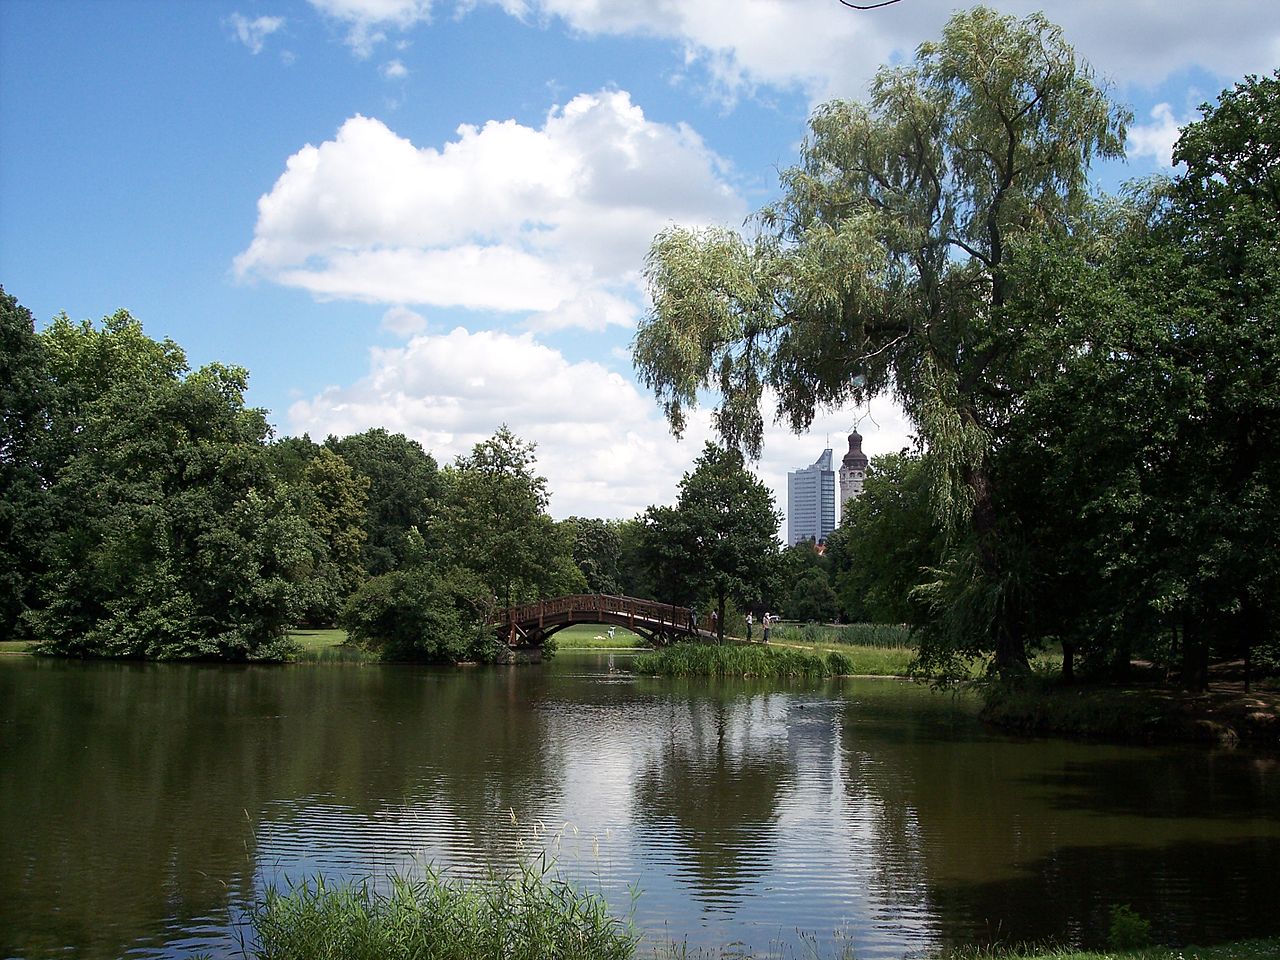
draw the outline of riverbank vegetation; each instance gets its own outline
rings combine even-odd
[[[584,960],[626,960],[634,956],[638,939],[629,924],[612,916],[602,898],[585,892],[528,865],[513,875],[476,883],[449,880],[429,869],[422,878],[392,877],[385,891],[364,883],[329,883],[322,877],[281,890],[272,887],[251,915],[255,941],[252,955],[261,960],[396,960],[402,958],[429,958],[433,960],[542,960],[549,957],[572,957]]]
[[[478,881],[448,880],[429,867],[420,879],[396,875],[376,886],[369,881],[330,882],[322,876],[282,889],[273,887],[248,911],[252,933],[246,937],[246,955],[259,960],[393,960],[413,958],[440,960],[538,960],[549,957],[572,957],[578,960],[688,960],[729,956],[723,951],[692,948],[676,941],[648,942],[627,917],[615,917],[603,897],[583,891],[556,877],[544,866],[525,866],[507,876]],[[930,954],[937,960],[1271,960],[1280,950],[1280,941],[1272,939],[1242,941],[1207,947],[1122,946],[1125,939],[1146,939],[1146,921],[1121,906],[1114,911],[1110,936],[1117,948],[1090,952],[1071,948],[969,948]],[[809,955],[837,960],[853,956],[851,949],[838,947]],[[739,960],[753,960],[735,946],[731,955]]]
[[[636,673],[665,676],[756,677],[823,677],[854,673],[854,662],[845,654],[834,651],[824,655],[794,649],[738,644],[679,643],[655,652],[638,656],[632,665]]]

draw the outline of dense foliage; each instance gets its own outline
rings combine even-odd
[[[497,604],[586,589],[572,556],[573,536],[547,516],[545,480],[533,473],[532,448],[504,429],[441,474],[419,444],[379,429],[315,445],[307,436],[272,442],[264,411],[246,407],[247,372],[216,363],[192,372],[179,345],[146,337],[138,321],[122,311],[97,324],[58,317],[38,333],[31,314],[5,293],[0,298],[4,374],[0,474],[4,494],[0,510],[0,614],[5,638],[29,638],[42,653],[89,657],[248,660],[281,659],[292,653],[287,631],[296,624],[331,625],[340,615],[353,640],[389,658],[440,660],[493,658],[495,640],[481,628]]]
[[[777,567],[779,514],[767,487],[745,468],[741,453],[708,443],[688,474],[683,477],[675,506],[650,507],[644,516],[645,529],[642,547],[660,597],[671,602],[697,605],[708,600],[714,605],[719,640],[723,638],[730,602],[742,606],[758,600],[771,584]]]
[[[780,417],[801,430],[819,409],[891,391],[916,427],[917,457],[879,460],[864,495],[830,545],[830,573],[843,615],[917,623],[922,664],[940,676],[955,675],[973,656],[988,656],[1004,678],[1026,677],[1029,648],[1062,642],[1068,676],[1079,658],[1092,671],[1125,670],[1135,652],[1180,670],[1188,687],[1204,686],[1210,655],[1272,658],[1277,641],[1280,330],[1276,325],[1280,210],[1280,77],[1246,78],[1184,131],[1175,154],[1186,170],[1173,180],[1138,184],[1117,200],[1088,196],[1090,160],[1122,153],[1126,117],[1045,17],[1007,18],[980,7],[954,15],[938,42],[922,44],[913,63],[880,71],[866,104],[837,102],[817,109],[798,165],[782,175],[782,199],[761,211],[754,240],[729,231],[670,229],[655,239],[648,264],[655,308],[636,334],[635,361],[677,430],[702,390],[719,390],[718,425],[726,439],[754,451],[762,434],[761,398],[771,390]]]

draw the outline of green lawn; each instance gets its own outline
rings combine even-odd
[[[580,624],[565,628],[552,636],[560,650],[577,649],[624,649],[640,647],[647,647],[647,641],[641,636],[623,628],[617,628],[613,638],[608,637],[608,627],[600,624]]]
[[[300,662],[374,662],[379,659],[378,655],[355,646],[346,645],[348,637],[346,630],[337,629],[296,629],[289,632],[289,638],[301,647],[295,659]]]
[[[5,654],[24,654],[28,652],[29,645],[29,641],[0,641],[0,655]]]
[[[296,629],[289,631],[289,638],[305,650],[317,650],[344,644],[347,640],[347,634],[345,630],[339,629]]]

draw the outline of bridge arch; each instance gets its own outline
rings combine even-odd
[[[489,623],[499,639],[510,647],[541,646],[544,640],[568,626],[584,623],[620,626],[639,634],[656,646],[705,633],[694,628],[691,609],[644,599],[603,594],[577,594],[507,608],[498,612]]]

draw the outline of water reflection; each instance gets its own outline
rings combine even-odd
[[[881,682],[774,685],[636,679],[602,656],[567,657],[545,669],[455,671],[367,666],[231,667],[55,663],[22,658],[0,662],[0,791],[6,824],[0,835],[0,956],[235,955],[237,917],[266,882],[302,879],[317,872],[363,877],[435,863],[459,875],[479,875],[547,847],[567,873],[625,907],[631,888],[643,888],[636,921],[699,946],[736,942],[759,951],[809,932],[828,943],[838,929],[866,959],[977,939],[1100,938],[1112,903],[1131,903],[1166,938],[1205,940],[1278,931],[1280,907],[1272,877],[1280,855],[1280,774],[1273,758],[1243,753],[1143,749],[1011,739],[978,726],[967,706],[907,685]]]

